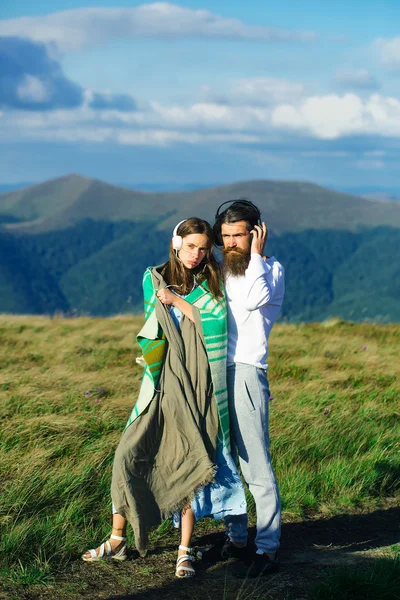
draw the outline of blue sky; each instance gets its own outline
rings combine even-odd
[[[16,0],[0,10],[0,184],[39,181],[75,172],[117,183],[215,184],[247,179],[307,180],[334,187],[374,186],[399,189],[400,125],[400,3],[396,0],[363,0],[324,2],[309,0],[185,1],[176,3],[119,1],[116,5],[100,0],[45,0],[38,3]]]

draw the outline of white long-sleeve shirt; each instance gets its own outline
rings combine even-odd
[[[249,364],[265,369],[269,368],[266,361],[268,354],[268,337],[280,310],[284,295],[284,268],[273,256],[265,260],[258,254],[252,254],[245,275],[236,277],[231,275],[226,278],[226,290],[228,313],[228,365],[236,362]]]

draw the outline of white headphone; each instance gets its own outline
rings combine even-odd
[[[182,249],[183,241],[183,240],[182,236],[176,234],[180,225],[186,221],[188,219],[185,219],[178,223],[174,229],[172,239],[172,246],[174,250],[178,251]]]

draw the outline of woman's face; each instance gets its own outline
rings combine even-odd
[[[181,250],[178,251],[178,256],[179,258],[187,269],[194,269],[200,264],[206,255],[210,242],[208,238],[205,234],[198,234],[190,234],[183,237],[183,242]]]

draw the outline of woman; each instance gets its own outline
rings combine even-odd
[[[90,550],[81,557],[89,563],[104,558],[126,560],[126,525],[129,520],[134,532],[136,546],[141,555],[145,555],[149,529],[181,510],[181,535],[176,572],[177,577],[194,576],[190,544],[195,521],[203,516],[212,515],[217,518],[246,512],[244,489],[229,452],[229,421],[226,382],[226,308],[218,263],[212,253],[212,231],[209,223],[197,218],[190,218],[176,225],[171,242],[169,261],[164,265],[146,270],[143,281],[145,316],[145,323],[137,338],[143,353],[144,374],[139,395],[115,455],[111,491],[113,506],[113,530],[110,539],[98,548]]]

